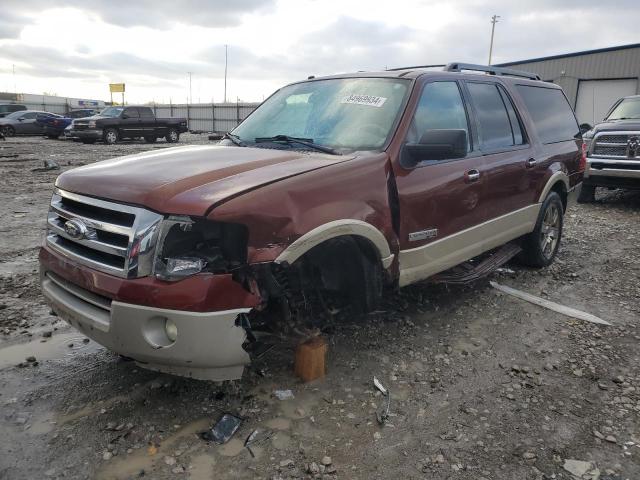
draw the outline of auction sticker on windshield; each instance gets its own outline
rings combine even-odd
[[[382,97],[370,95],[362,95],[352,94],[347,96],[342,99],[341,103],[346,104],[351,104],[364,105],[376,107],[380,107],[384,104],[387,99],[386,97]]]

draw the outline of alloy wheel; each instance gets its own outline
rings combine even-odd
[[[548,207],[543,218],[541,232],[540,246],[542,254],[548,259],[554,255],[558,242],[560,233],[561,215],[558,206],[552,203]]]

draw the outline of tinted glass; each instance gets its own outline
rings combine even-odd
[[[518,85],[517,88],[525,103],[540,137],[542,143],[553,143],[570,140],[573,140],[575,136],[579,134],[579,129],[577,121],[569,104],[561,90],[541,87]]]
[[[151,109],[147,107],[139,107],[138,110],[140,114],[140,117],[145,118],[152,118],[154,117],[153,113]]]
[[[502,88],[498,86],[498,89],[502,97],[504,103],[507,110],[512,130],[514,142],[515,145],[519,145],[524,143],[524,137],[523,139],[522,129],[519,118],[516,113],[513,105],[510,98]]]
[[[139,118],[138,108],[128,108],[126,109],[122,112],[130,118]]]
[[[508,114],[507,109],[496,84],[476,83],[469,82],[468,86],[471,97],[475,107],[475,111],[478,123],[480,139],[481,144],[484,149],[491,150],[514,146],[518,143],[521,143],[521,133],[520,136],[520,141],[516,143],[512,129],[511,121]]]
[[[440,129],[461,129],[467,131],[467,139],[469,140],[468,122],[464,105],[458,85],[454,82],[434,82],[426,85],[423,91],[408,134],[407,141],[416,144],[427,130]]]
[[[35,119],[37,115],[37,112],[28,112],[30,113],[23,114],[22,113],[21,118],[26,119]]]

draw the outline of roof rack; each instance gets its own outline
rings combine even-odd
[[[497,67],[463,63],[450,63],[444,67],[444,71],[453,72],[460,72],[464,70],[472,71],[485,72],[494,75],[499,75],[521,77],[536,80],[540,80],[539,75],[523,71]]]
[[[398,67],[394,68],[386,69],[386,71],[392,71],[409,70],[426,68],[430,68],[445,67],[445,65],[443,64],[437,64],[433,65],[423,65],[404,67]]]

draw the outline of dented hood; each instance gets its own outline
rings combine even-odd
[[[205,146],[193,146],[162,149],[108,160],[70,170],[60,175],[55,183],[57,187],[67,191],[125,203],[138,205],[166,214],[203,215],[214,205],[239,194],[282,179],[352,159],[347,155],[332,155],[314,152],[243,147]]]

